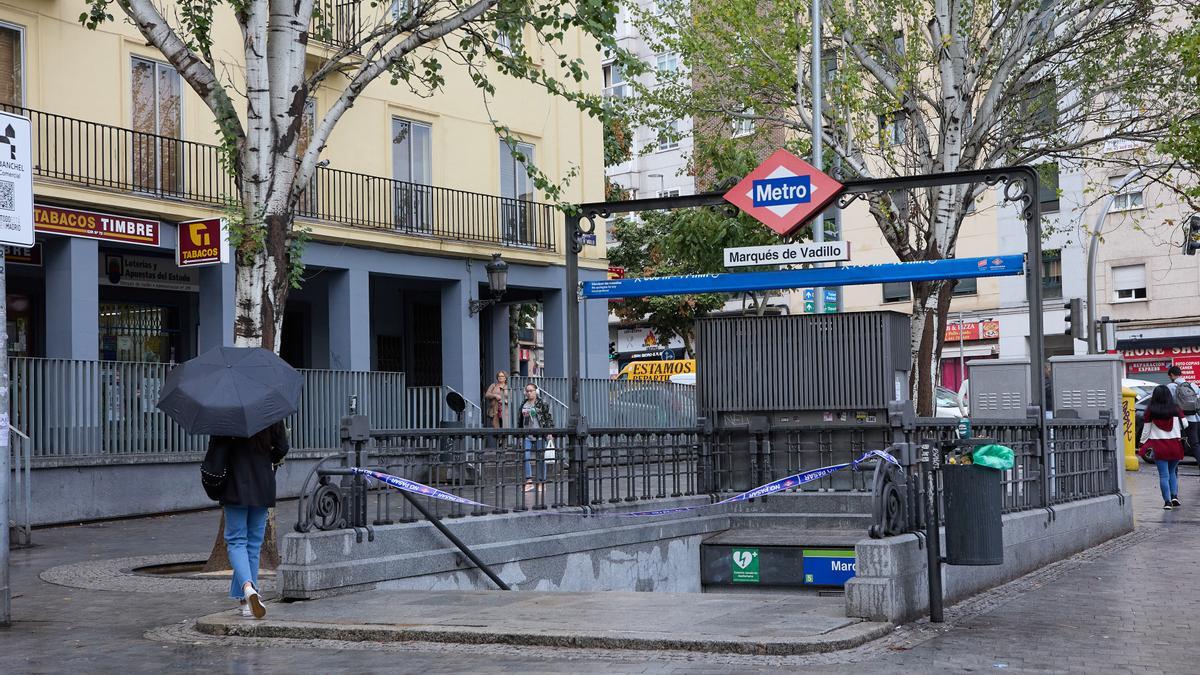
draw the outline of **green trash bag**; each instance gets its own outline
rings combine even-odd
[[[1007,470],[1012,468],[1014,464],[1014,454],[1012,449],[998,444],[991,444],[980,447],[974,451],[972,458],[973,464],[999,470]]]

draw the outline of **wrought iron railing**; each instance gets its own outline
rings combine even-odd
[[[631,429],[677,428],[694,426],[697,420],[695,386],[661,381],[629,380],[614,380],[603,378],[584,378],[580,385],[581,412],[592,426]],[[570,401],[570,381],[566,378],[539,377],[533,378],[514,376],[511,380],[511,410],[519,410],[526,384],[533,383],[543,390],[556,424],[567,425],[568,410],[564,402]]]
[[[362,29],[361,8],[362,0],[321,0],[314,4],[314,14],[309,36],[312,42],[337,48],[354,46],[360,38]]]
[[[553,251],[561,214],[551,205],[441,187],[423,185],[324,167],[318,168],[297,209],[299,218],[414,236]],[[238,192],[233,179],[224,168],[220,147],[18,107],[0,105],[0,109],[30,117],[33,133],[32,157],[35,175],[84,186],[180,200],[220,207],[236,202]]]

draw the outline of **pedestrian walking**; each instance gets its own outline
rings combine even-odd
[[[1184,456],[1183,441],[1183,434],[1189,423],[1182,411],[1173,398],[1171,390],[1167,385],[1159,385],[1154,390],[1145,412],[1141,443],[1142,453],[1151,453],[1159,474],[1160,489],[1164,500],[1163,510],[1170,510],[1181,506],[1178,496],[1178,465]]]
[[[1167,385],[1171,392],[1173,399],[1182,411],[1188,423],[1185,435],[1185,453],[1193,455],[1200,463],[1200,389],[1193,383],[1187,380],[1178,366],[1171,366],[1167,372],[1172,381]]]
[[[276,503],[276,486],[275,473],[289,450],[283,422],[278,422],[248,438],[212,436],[202,467],[202,482],[208,495],[222,505],[224,516],[224,535],[228,557],[233,571],[229,597],[239,601],[241,616],[261,619],[266,613],[259,590],[258,577],[260,556],[269,510]]]
[[[489,386],[485,394],[487,405],[486,413],[489,425],[494,428],[502,428],[509,395],[508,382],[508,373],[502,370],[496,373],[496,381]]]
[[[525,397],[520,408],[518,423],[519,428],[528,429],[553,428],[553,421],[548,404],[541,398],[537,385],[530,383],[525,386],[524,393]],[[544,482],[546,477],[546,468],[544,458],[545,444],[542,436],[527,435],[524,440],[525,456],[525,469],[526,491],[533,488],[535,464],[537,481]]]

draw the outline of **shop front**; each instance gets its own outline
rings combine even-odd
[[[1129,378],[1161,383],[1169,382],[1168,370],[1173,366],[1179,367],[1184,377],[1193,382],[1200,380],[1200,337],[1185,337],[1176,338],[1154,338],[1146,340],[1118,340],[1118,349],[1125,362],[1125,376]],[[1146,344],[1147,343],[1171,342],[1175,344],[1168,345]]]
[[[999,353],[1000,324],[996,320],[955,319],[948,320],[945,333],[940,370],[940,381],[942,386],[955,391],[959,389],[967,376],[966,365],[969,361],[987,358],[997,358]]]

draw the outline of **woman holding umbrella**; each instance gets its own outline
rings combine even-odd
[[[233,574],[230,595],[241,603],[241,615],[261,618],[266,614],[258,587],[258,567],[269,511],[276,501],[275,471],[289,450],[282,420],[297,410],[303,383],[303,377],[275,354],[265,349],[218,347],[172,369],[165,381],[157,406],[190,433],[210,435],[209,449],[201,466],[201,482],[208,496],[223,505],[224,537]]]
[[[242,616],[260,618],[266,614],[258,588],[259,561],[269,509],[275,506],[276,492],[275,472],[289,450],[283,423],[277,422],[248,438],[215,435],[209,441],[209,450],[202,468],[202,482],[210,477],[205,466],[215,470],[219,455],[224,457],[224,484],[218,495],[209,494],[222,505],[224,514],[224,535],[228,556],[233,572],[230,597],[239,601]]]

